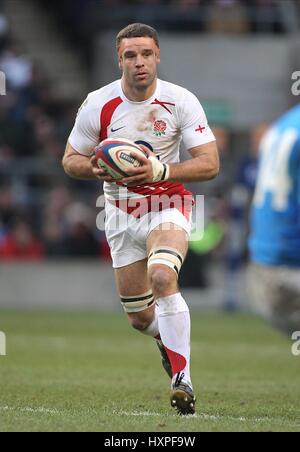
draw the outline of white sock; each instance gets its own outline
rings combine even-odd
[[[171,363],[173,376],[172,383],[173,385],[180,372],[180,375],[184,374],[183,380],[191,386],[190,367],[190,340],[191,326],[189,309],[185,301],[180,293],[179,293],[166,297],[155,300],[158,306],[158,323],[160,335],[169,357]]]
[[[141,333],[155,338],[159,337],[159,330],[158,317],[158,312],[157,314],[158,308],[159,307],[155,306],[154,320],[152,322],[146,329],[141,331]]]

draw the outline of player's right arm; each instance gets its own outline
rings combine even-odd
[[[104,171],[98,167],[96,158],[94,155],[94,149],[99,143],[100,130],[99,117],[99,108],[93,106],[92,101],[89,95],[85,101],[79,109],[73,129],[68,140],[62,163],[65,171],[69,176],[76,179],[91,180],[98,179],[102,181],[113,182],[114,180]]]
[[[99,168],[97,164],[97,160],[95,156],[90,157],[79,153],[73,148],[69,141],[68,141],[62,163],[65,171],[69,176],[76,179],[91,180],[98,179],[102,181],[112,182],[114,181],[106,172]]]

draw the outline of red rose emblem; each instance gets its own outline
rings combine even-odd
[[[162,133],[164,133],[166,131],[167,127],[167,125],[165,121],[161,120],[156,120],[154,123],[154,128],[155,132]]]

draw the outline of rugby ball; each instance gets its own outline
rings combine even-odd
[[[120,180],[128,176],[128,170],[133,167],[137,167],[141,166],[140,162],[135,158],[130,155],[132,151],[147,158],[147,154],[143,151],[139,145],[127,139],[112,139],[108,138],[100,143],[95,150],[95,155],[97,159],[97,163],[100,168],[103,169],[116,180]]]

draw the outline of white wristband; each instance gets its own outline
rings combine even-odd
[[[169,179],[170,169],[168,164],[164,164],[159,161],[156,157],[150,156],[149,159],[150,160],[152,164],[153,174],[153,182],[165,181]]]

